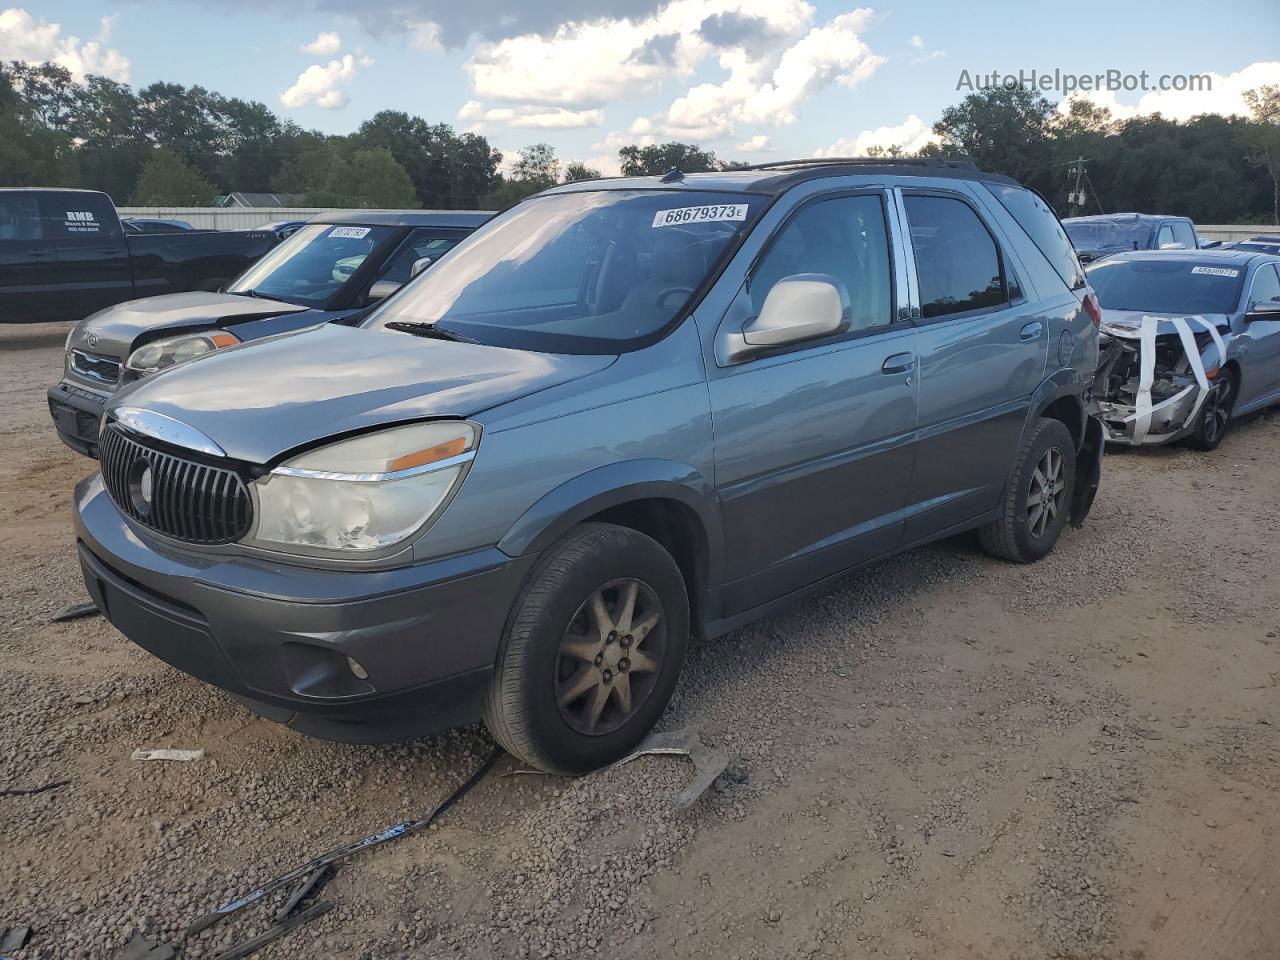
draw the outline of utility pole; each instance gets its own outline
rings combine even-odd
[[[1074,161],[1070,162],[1068,169],[1068,177],[1074,176],[1074,182],[1068,198],[1068,204],[1071,208],[1073,217],[1082,213],[1086,203],[1086,195],[1081,182],[1087,176],[1085,165],[1088,161],[1081,156]]]

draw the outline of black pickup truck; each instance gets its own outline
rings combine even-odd
[[[141,297],[196,290],[216,291],[279,242],[271,231],[192,231],[162,234],[126,234],[111,198],[102,193],[89,190],[0,188],[0,322],[79,320],[107,306]]]

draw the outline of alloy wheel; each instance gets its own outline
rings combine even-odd
[[[561,639],[556,670],[557,703],[564,720],[577,732],[589,735],[607,734],[624,724],[645,701],[655,685],[662,662],[666,636],[666,616],[656,592],[649,585],[635,578],[611,581],[591,594],[577,609]]]
[[[1058,447],[1049,447],[1043,454],[1031,476],[1027,500],[1027,522],[1032,536],[1038,539],[1044,536],[1049,526],[1062,510],[1066,492],[1065,462],[1063,452]]]

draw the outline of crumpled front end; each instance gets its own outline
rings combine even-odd
[[[1206,398],[1215,387],[1214,381],[1225,356],[1225,344],[1216,325],[1202,317],[1142,317],[1139,321],[1102,323],[1099,345],[1099,364],[1094,383],[1095,397],[1107,442],[1134,445],[1156,445],[1175,441],[1190,432]]]

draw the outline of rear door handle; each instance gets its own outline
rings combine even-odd
[[[1039,339],[1043,330],[1043,324],[1037,320],[1026,324],[1021,328],[1020,335],[1020,340],[1025,341],[1031,341]]]
[[[882,365],[882,372],[886,374],[897,374],[909,372],[914,367],[914,355],[910,353],[899,353],[886,358]]]

